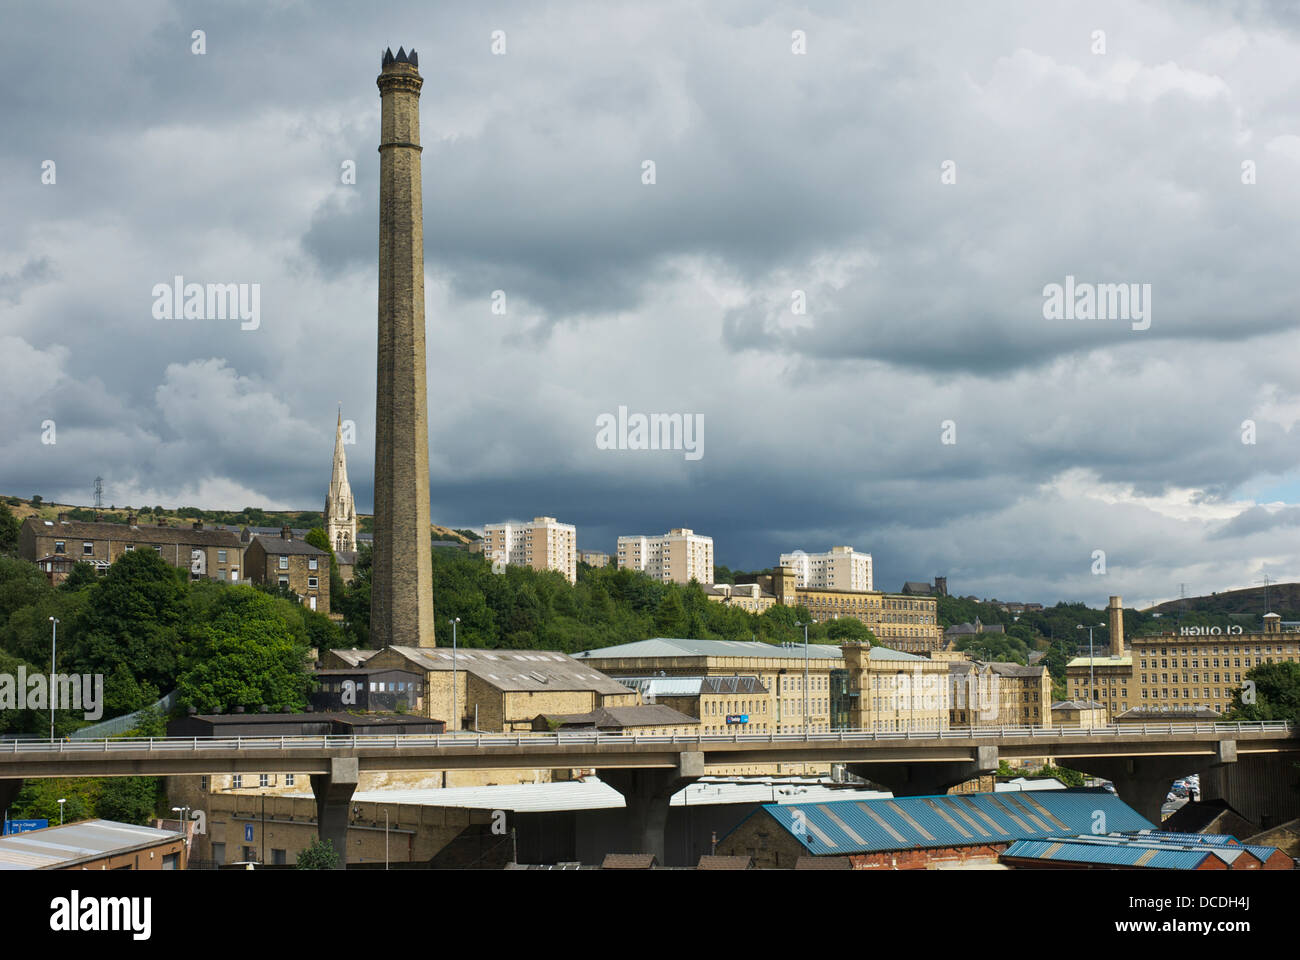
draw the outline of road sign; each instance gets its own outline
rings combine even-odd
[[[749,716],[746,714],[741,714],[737,715],[726,715],[726,724],[747,724],[749,721]]]
[[[245,825],[244,834],[244,840],[251,843],[254,839],[254,827],[251,823]]]
[[[33,831],[48,828],[49,824],[48,819],[30,819],[28,820],[8,820],[4,822],[4,835],[14,834]]]

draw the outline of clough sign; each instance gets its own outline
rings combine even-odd
[[[1239,635],[1243,633],[1243,628],[1237,624],[1223,628],[1214,625],[1209,627],[1201,626],[1181,627],[1178,635],[1187,636],[1207,636],[1230,635]]]

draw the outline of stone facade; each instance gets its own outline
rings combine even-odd
[[[153,549],[170,565],[189,570],[192,581],[202,578],[236,581],[248,575],[244,570],[244,545],[238,536],[230,531],[208,528],[201,521],[179,526],[162,524],[151,526],[136,524],[133,516],[128,524],[59,520],[51,521],[29,516],[20,529],[19,553],[22,557],[33,562],[66,556],[76,561],[90,563],[103,573],[122,553],[140,549]]]
[[[330,611],[329,555],[322,550],[294,537],[286,526],[279,537],[252,537],[245,555],[248,575],[254,582],[287,587],[299,596],[303,604],[313,610],[328,615]]]

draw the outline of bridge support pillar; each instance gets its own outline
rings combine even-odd
[[[897,797],[945,794],[949,789],[976,777],[996,772],[1000,764],[997,746],[978,746],[975,759],[966,761],[866,763],[848,764],[851,773],[887,788]]]
[[[1141,815],[1157,826],[1161,824],[1163,804],[1173,780],[1195,773],[1203,776],[1213,769],[1237,761],[1237,744],[1233,739],[1218,742],[1215,757],[1193,756],[1153,756],[1060,758],[1061,764],[1112,782],[1118,796]]]
[[[653,854],[661,867],[666,863],[665,833],[671,798],[679,790],[705,775],[703,752],[692,751],[681,753],[676,768],[603,768],[596,770],[599,778],[623,795],[626,805],[622,842],[634,844],[635,850],[615,850],[606,852],[632,852]]]
[[[317,809],[318,836],[323,840],[329,840],[339,855],[338,869],[346,869],[347,857],[347,839],[349,820],[349,806],[359,780],[359,764],[356,758],[330,758],[330,773],[312,775],[310,779]]]
[[[24,782],[22,779],[0,779],[0,815],[7,811],[14,801]]]

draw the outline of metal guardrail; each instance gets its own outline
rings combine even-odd
[[[156,753],[190,753],[202,750],[225,750],[356,749],[361,747],[395,749],[424,746],[456,748],[510,747],[539,749],[563,746],[602,745],[695,745],[732,743],[941,741],[1020,737],[1049,740],[1070,737],[1137,739],[1150,735],[1272,733],[1293,736],[1292,725],[1284,720],[1245,722],[1131,724],[1102,727],[1064,727],[994,726],[933,731],[894,731],[842,730],[826,732],[747,734],[648,735],[612,733],[555,733],[398,735],[128,738],[93,740],[16,740],[0,743],[0,755],[56,752],[62,754],[108,753],[144,750]]]

